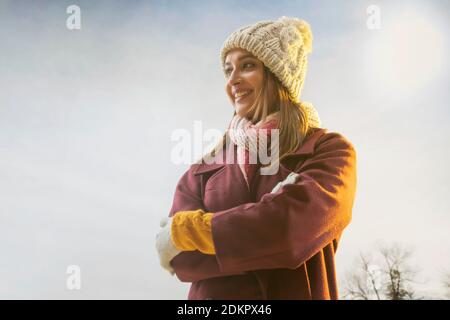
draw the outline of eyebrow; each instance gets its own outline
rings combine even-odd
[[[249,54],[241,56],[238,58],[238,60],[242,60],[246,58],[251,58],[256,59],[253,55]],[[225,65],[231,65],[231,63],[230,62],[226,62]]]

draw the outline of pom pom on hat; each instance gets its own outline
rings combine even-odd
[[[295,27],[301,35],[301,39],[303,47],[306,53],[308,54],[312,52],[312,43],[313,37],[310,26],[306,21],[293,17],[281,16],[283,17],[279,18],[279,22],[280,22],[286,25]]]

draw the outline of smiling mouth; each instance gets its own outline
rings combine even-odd
[[[253,91],[250,91],[245,94],[235,98],[235,102],[238,102],[244,99],[249,96],[252,92]]]

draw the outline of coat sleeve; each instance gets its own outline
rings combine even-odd
[[[356,184],[356,154],[353,145],[340,134],[331,132],[321,137],[317,143],[313,155],[305,161],[296,171],[300,176],[297,182],[283,187],[275,193],[265,194],[259,202],[245,204],[215,213],[212,219],[212,233],[216,254],[220,269],[224,272],[231,272],[278,268],[294,269],[298,267],[339,236],[351,220],[351,213],[354,200]]]
[[[172,259],[171,264],[179,280],[183,282],[193,282],[209,278],[232,275],[246,273],[244,272],[225,272],[220,269],[215,255],[204,254],[197,250],[195,251],[186,251],[182,252]],[[200,181],[200,177],[193,174],[195,165],[192,165],[186,173],[180,178],[175,191],[172,207],[168,216],[172,216],[179,211],[187,211],[200,209],[205,210],[200,190],[201,186]]]

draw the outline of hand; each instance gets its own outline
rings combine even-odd
[[[300,175],[294,172],[291,172],[284,180],[280,182],[272,189],[271,193],[275,193],[285,185],[294,183],[298,180],[299,176]]]
[[[160,265],[166,270],[173,276],[174,275],[174,271],[170,263],[171,260],[180,253],[183,252],[176,248],[172,241],[171,235],[171,231],[172,217],[166,217],[160,220],[160,225],[161,229],[156,236],[156,249],[158,253],[160,261]]]

